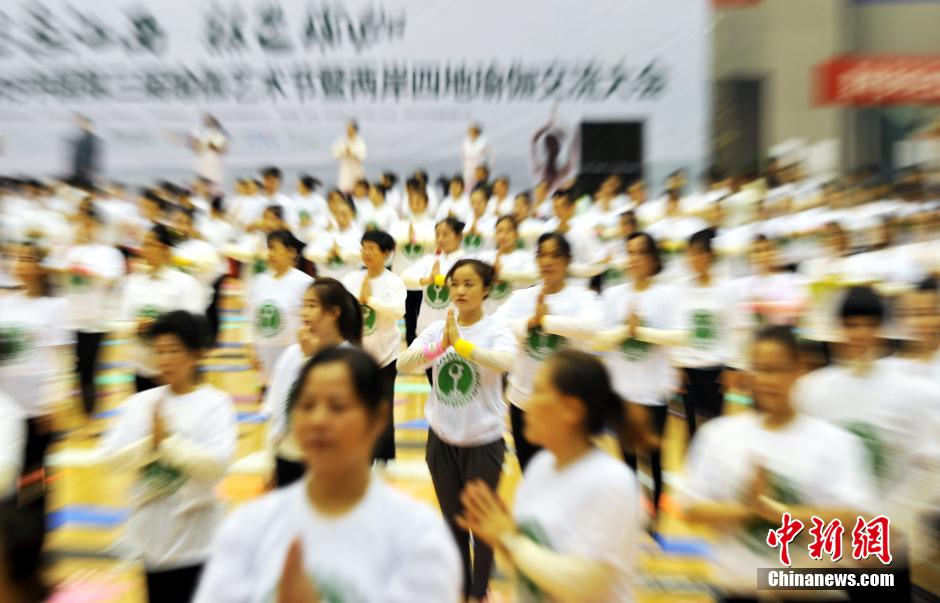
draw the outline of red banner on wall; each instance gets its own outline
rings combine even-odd
[[[870,105],[925,104],[940,104],[940,56],[844,56],[831,59],[815,68],[815,96],[817,104],[832,104],[862,106]]]

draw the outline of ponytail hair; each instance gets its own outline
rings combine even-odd
[[[331,310],[337,307],[340,311],[337,321],[338,330],[344,339],[357,347],[361,347],[363,326],[362,308],[357,298],[346,289],[341,282],[333,278],[323,277],[315,280],[310,286],[316,293],[321,305],[325,308]]]
[[[450,216],[443,219],[438,222],[437,225],[445,224],[461,239],[463,235],[463,231],[465,227],[465,223],[461,221],[456,218]]]
[[[579,399],[585,407],[585,430],[588,434],[595,435],[607,429],[618,432],[624,423],[624,402],[613,389],[610,376],[605,366],[597,357],[581,351],[568,349],[557,352],[548,360],[552,383],[559,392]]]

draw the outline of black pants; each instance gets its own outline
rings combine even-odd
[[[304,463],[285,459],[277,455],[276,460],[276,473],[277,487],[282,488],[290,485],[301,479],[305,475],[306,467]]]
[[[95,381],[97,365],[97,359],[104,333],[85,332],[77,331],[75,351],[76,359],[76,370],[80,379],[81,397],[84,410],[87,417],[91,417],[95,411],[97,396]]]
[[[379,460],[388,461],[396,458],[394,420],[394,396],[395,382],[397,375],[397,361],[394,361],[380,370],[380,378],[382,398],[388,402],[389,406],[389,421],[384,431],[376,444],[373,456],[375,460]]]
[[[44,541],[45,527],[46,498],[44,469],[46,451],[51,440],[51,433],[42,431],[39,419],[30,418],[26,419],[26,445],[24,449],[22,466],[20,477],[19,503],[23,510],[21,517],[23,521],[29,521],[34,524],[29,527],[30,533],[40,534],[40,539]]]
[[[213,292],[211,302],[206,309],[206,317],[209,328],[210,345],[214,346],[217,342],[220,325],[219,306],[222,288],[228,275],[221,276],[215,280],[212,286]]]
[[[163,571],[147,571],[146,576],[149,603],[187,603],[193,599],[203,567],[201,563],[200,565],[186,567]]]
[[[658,448],[647,452],[649,462],[654,484],[653,501],[654,517],[658,515],[659,503],[663,488],[662,470],[661,449]],[[651,426],[657,436],[662,437],[668,412],[668,404],[654,406],[645,406],[651,417]],[[636,471],[637,467],[637,450],[622,449],[625,461],[628,465]]]
[[[464,570],[464,596],[482,598],[486,596],[493,560],[493,551],[480,540],[474,540],[471,558],[470,534],[457,525],[455,518],[463,513],[460,496],[466,484],[474,479],[481,479],[495,491],[499,481],[506,444],[502,440],[478,446],[460,447],[447,444],[438,438],[433,430],[429,430],[426,452],[426,458],[434,487],[443,515],[455,538],[462,558]]]
[[[531,458],[542,448],[526,439],[524,435],[524,417],[525,411],[510,403],[510,411],[511,427],[517,458],[522,469],[524,471]]]
[[[416,332],[418,316],[423,299],[423,291],[416,291],[408,290],[406,300],[406,311],[405,316],[406,334],[406,343],[409,347],[417,336]]]
[[[683,368],[686,384],[682,399],[689,432],[689,440],[693,436],[698,426],[698,419],[704,421],[721,415],[723,403],[723,394],[720,381],[722,367],[712,368]]]
[[[135,382],[136,392],[138,393],[152,389],[160,386],[160,384],[150,378],[137,374],[135,377]]]

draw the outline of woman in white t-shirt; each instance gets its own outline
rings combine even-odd
[[[630,413],[648,416],[655,438],[661,439],[666,422],[668,398],[676,391],[678,384],[677,374],[671,363],[670,348],[684,343],[686,334],[681,328],[678,309],[679,289],[656,278],[663,268],[656,240],[643,231],[631,234],[627,241],[630,282],[605,289],[602,294],[602,301],[605,329],[597,333],[595,344],[596,348],[611,350],[604,355],[611,373],[617,393],[631,405]],[[654,484],[652,500],[656,517],[663,484],[660,446],[658,442],[647,451]],[[624,442],[624,458],[635,469],[637,450],[628,442]]]
[[[221,187],[224,183],[224,178],[222,162],[222,155],[227,151],[228,143],[227,136],[219,121],[207,113],[203,119],[203,128],[192,132],[188,139],[189,146],[196,155],[197,160],[196,169],[196,174],[216,187]]]
[[[356,207],[349,198],[337,190],[332,190],[329,195],[332,212],[336,222],[335,228],[320,232],[307,248],[305,257],[316,264],[318,276],[330,277],[339,280],[359,268],[361,263],[360,242],[363,231],[356,221]]]
[[[767,545],[768,531],[779,529],[784,512],[806,525],[805,536],[813,525],[811,518],[817,516],[827,523],[839,517],[848,533],[857,516],[873,512],[876,505],[875,486],[866,468],[866,452],[860,441],[848,432],[797,411],[792,397],[793,387],[800,375],[798,344],[787,327],[769,326],[759,332],[752,347],[753,393],[757,411],[716,418],[699,429],[691,443],[679,494],[688,520],[720,529],[713,548],[714,575],[725,598],[756,598],[755,570],[760,567],[778,567],[780,551]],[[808,558],[804,537],[788,546],[794,567],[820,565]]]
[[[251,320],[255,352],[263,381],[267,382],[278,358],[285,348],[293,344],[300,324],[300,311],[305,291],[313,279],[295,267],[297,262],[299,242],[289,231],[277,231],[268,235],[268,270],[251,280],[246,298],[247,317]]]
[[[117,468],[134,470],[133,505],[126,529],[126,538],[132,552],[144,561],[149,601],[190,601],[216,531],[224,516],[224,507],[213,493],[235,454],[237,427],[234,403],[230,395],[208,384],[200,384],[199,363],[206,346],[206,326],[202,317],[183,311],[174,311],[163,315],[150,327],[149,334],[161,380],[165,385],[132,396],[123,403],[123,409],[97,449],[102,459]]]
[[[487,191],[485,187],[479,186],[470,194],[470,215],[467,223],[469,227],[464,235],[463,244],[464,249],[470,254],[475,254],[491,246],[496,217],[489,213],[490,202],[487,198]]]
[[[487,313],[492,314],[502,305],[515,290],[534,285],[539,278],[532,251],[520,247],[518,227],[515,218],[506,214],[497,220],[495,232],[496,250],[482,251],[477,258],[493,266],[495,274],[494,284],[484,305]]]
[[[334,143],[331,149],[332,155],[339,161],[339,169],[337,181],[337,187],[345,193],[351,193],[356,181],[364,177],[365,173],[363,164],[367,151],[366,145],[359,133],[359,127],[357,121],[348,121],[345,136]]]
[[[364,230],[380,230],[385,232],[389,232],[398,220],[398,215],[394,208],[387,202],[385,186],[379,183],[373,183],[368,186],[368,197],[371,204],[368,212],[370,216],[368,220],[364,225]]]
[[[477,167],[483,165],[487,165],[491,159],[492,153],[491,149],[478,124],[473,124],[468,128],[468,132],[463,142],[462,147],[463,179],[471,189],[475,184],[475,175]]]
[[[449,183],[449,192],[448,196],[444,198],[437,209],[436,216],[438,220],[448,217],[454,217],[465,222],[469,222],[472,216],[472,212],[469,199],[465,192],[464,180],[459,176],[454,176]]]
[[[405,314],[407,290],[401,278],[386,268],[389,259],[395,248],[395,241],[388,233],[381,231],[369,231],[363,235],[361,245],[364,270],[349,274],[342,283],[352,295],[357,296],[362,308],[362,327],[363,347],[380,364],[383,398],[391,403],[394,401],[394,387],[397,374],[397,360],[401,346],[401,335],[397,323]],[[385,462],[395,458],[394,421],[390,421],[376,449],[376,459]]]
[[[124,282],[118,305],[118,317],[121,321],[135,323],[137,337],[133,347],[136,388],[138,392],[156,387],[158,383],[154,380],[160,373],[153,357],[147,332],[159,315],[174,310],[184,310],[196,314],[204,313],[207,303],[207,293],[196,279],[174,268],[170,263],[172,255],[172,240],[168,229],[162,225],[157,225],[145,236],[141,251],[144,262],[142,271],[130,274]]]
[[[498,322],[487,318],[483,309],[484,299],[491,290],[494,276],[492,267],[478,260],[461,259],[448,271],[447,280],[457,312],[450,308],[444,321],[437,321],[428,326],[399,358],[399,365],[403,371],[432,367],[432,390],[425,405],[429,428],[426,458],[441,509],[457,541],[464,565],[464,593],[468,601],[481,601],[486,597],[493,558],[492,548],[475,539],[471,551],[470,534],[456,523],[461,511],[460,494],[468,482],[479,479],[495,490],[500,477],[505,449],[503,430],[505,411],[502,392],[502,375],[512,367],[517,345],[511,333]]]
[[[362,328],[362,313],[354,296],[348,292],[340,282],[330,278],[319,278],[309,286],[304,294],[301,315],[303,323],[296,335],[298,342],[286,348],[277,361],[272,371],[272,377],[262,405],[262,413],[269,417],[268,444],[274,452],[276,484],[281,488],[301,479],[305,470],[304,454],[289,428],[290,408],[289,398],[305,361],[320,350],[333,346],[353,345],[357,347],[361,346]]]
[[[391,415],[389,405],[382,399],[378,366],[366,352],[346,347],[334,347],[320,352],[305,364],[299,376],[296,400],[292,410],[291,427],[310,470],[305,479],[240,507],[225,522],[215,542],[212,555],[195,598],[195,603],[267,603],[271,601],[353,601],[360,602],[456,603],[460,597],[460,565],[453,541],[438,513],[374,478],[371,469],[373,449]]]
[[[408,201],[410,216],[398,222],[391,233],[395,239],[397,247],[391,270],[401,277],[416,264],[435,249],[436,236],[435,223],[427,211],[428,200],[425,192],[408,186]],[[406,283],[407,291],[405,321],[405,336],[406,344],[410,345],[417,335],[417,320],[423,298],[423,289],[418,282]]]
[[[542,282],[536,286],[515,291],[494,316],[520,341],[520,352],[509,375],[506,399],[511,404],[510,415],[516,455],[523,470],[539,447],[528,441],[523,432],[524,410],[533,387],[533,378],[540,365],[555,352],[570,345],[587,345],[602,325],[602,311],[597,294],[572,282],[566,277],[571,258],[571,248],[566,238],[558,233],[545,233],[537,241],[536,262]]]
[[[503,550],[515,570],[517,601],[583,601],[621,603],[632,600],[635,559],[640,545],[639,500],[636,478],[626,466],[596,446],[594,438],[608,428],[617,430],[622,426],[623,403],[612,388],[610,378],[602,362],[588,353],[563,349],[539,368],[525,418],[525,433],[530,440],[544,447],[531,461],[516,492],[512,514],[489,486],[478,482],[470,483],[462,495],[464,511],[459,523],[489,545]]]
[[[424,257],[401,275],[404,282],[410,288],[420,287],[423,291],[422,302],[417,319],[416,329],[418,334],[434,322],[443,319],[452,299],[445,276],[455,262],[465,256],[466,252],[461,245],[463,234],[464,224],[455,218],[447,218],[437,223],[435,231],[436,254]]]
[[[75,330],[76,350],[76,371],[79,376],[82,401],[86,416],[90,417],[94,414],[97,398],[95,379],[98,355],[101,343],[110,326],[108,322],[110,312],[113,308],[113,294],[117,284],[125,272],[125,261],[123,255],[115,247],[97,243],[101,225],[101,218],[93,206],[79,213],[79,222],[73,244],[53,251],[47,262],[51,270],[58,273],[60,286],[68,302],[68,325]]]

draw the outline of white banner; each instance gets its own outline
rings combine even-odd
[[[576,150],[582,123],[641,122],[643,155],[648,177],[657,178],[677,166],[697,173],[704,167],[709,146],[709,0],[348,0],[341,2],[294,0],[161,0],[157,3],[122,0],[35,1],[0,5],[0,173],[63,174],[67,169],[67,140],[76,134],[70,117],[75,110],[91,116],[104,143],[107,174],[127,178],[192,172],[194,159],[177,139],[198,125],[202,112],[213,113],[227,130],[232,144],[225,160],[228,179],[269,164],[313,173],[332,183],[337,169],[328,149],[350,117],[358,120],[368,148],[367,171],[371,177],[386,169],[403,172],[424,166],[433,176],[460,172],[460,147],[469,122],[480,122],[495,154],[495,172],[513,175],[513,188],[529,187],[533,178],[533,136],[547,124],[562,136],[561,158]]]

